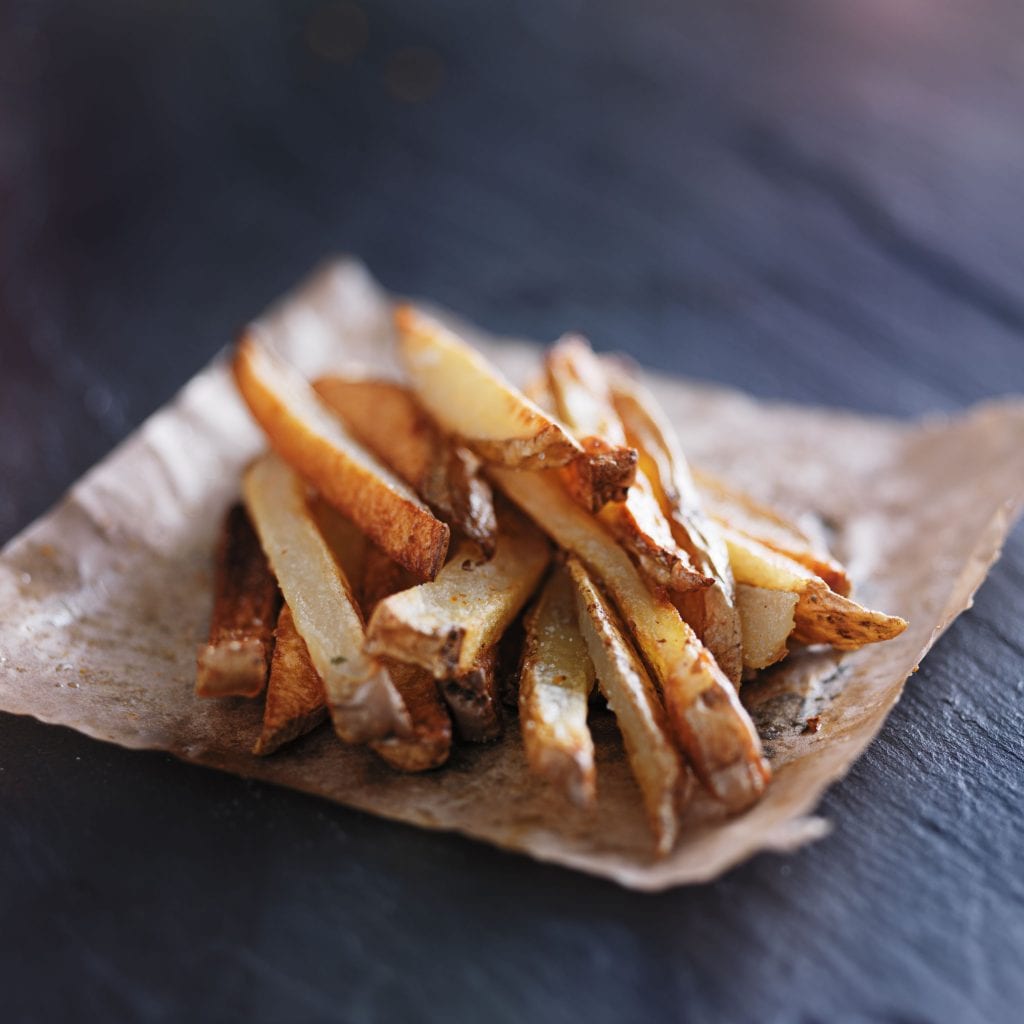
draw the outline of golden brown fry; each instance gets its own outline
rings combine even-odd
[[[603,522],[638,563],[643,573],[652,584],[680,593],[713,585],[714,580],[695,569],[688,554],[678,546],[644,472],[636,469],[636,450],[627,446],[625,430],[613,404],[604,367],[583,338],[572,336],[562,340],[551,349],[546,359],[547,383],[558,414],[585,446],[594,442],[606,445],[611,451],[632,453],[628,478],[610,504],[589,501],[589,495],[575,474],[576,462],[562,470],[563,481],[574,498],[592,511],[598,512]]]
[[[732,685],[669,600],[650,590],[629,558],[600,523],[571,500],[553,475],[492,468],[491,475],[497,485],[560,545],[576,555],[610,593],[642,655],[658,681],[674,732],[701,780],[715,797],[732,810],[741,810],[759,798],[771,775],[756,732]]]
[[[497,529],[491,487],[480,475],[479,462],[472,452],[448,439],[420,406],[409,389],[393,381],[352,379],[334,376],[320,379],[313,385],[318,394],[343,420],[354,437],[413,487],[428,504],[471,539],[477,541],[488,555],[492,554]]]
[[[788,653],[787,642],[795,627],[794,614],[798,599],[796,594],[742,584],[736,586],[737,604],[742,622],[744,670],[758,670],[769,666],[785,658]]]
[[[564,566],[555,570],[526,619],[526,632],[519,687],[519,714],[526,757],[532,771],[547,780],[578,806],[593,804],[595,790],[594,745],[587,723],[589,697],[594,683],[594,668],[579,627],[573,587]]]
[[[603,369],[586,340],[579,336],[566,336],[549,350],[545,363],[548,386],[558,414],[580,442],[587,456],[572,461],[563,471],[563,482],[576,500],[592,512],[598,512],[609,502],[625,502],[636,475],[638,456],[636,450],[628,445],[620,422],[612,406]]]
[[[285,604],[281,610],[275,632],[275,646],[264,708],[262,730],[253,750],[254,754],[264,756],[273,753],[289,742],[311,731],[328,718],[328,712],[323,684],[312,663],[305,642],[297,632],[290,608]]]
[[[600,511],[599,517],[621,544],[635,559],[643,574],[652,585],[680,594],[702,590],[715,585],[715,579],[695,569],[688,553],[679,546],[645,475],[640,472],[624,503],[609,504]]]
[[[455,721],[459,735],[464,741],[477,743],[488,742],[498,738],[502,730],[498,684],[498,646],[494,645],[481,653],[476,662],[468,671],[455,673],[437,684]]]
[[[651,482],[656,499],[669,521],[674,539],[689,556],[698,572],[713,579],[713,585],[701,591],[699,596],[685,595],[679,603],[728,678],[738,687],[742,670],[741,625],[735,602],[735,589],[727,552],[716,527],[703,512],[695,484],[672,428],[652,395],[620,370],[610,367],[609,374],[614,404],[623,421],[628,439],[640,452],[640,467]]]
[[[390,737],[371,743],[372,750],[393,767],[404,772],[421,772],[442,766],[449,758],[452,740],[452,724],[432,675],[421,668],[384,658],[383,663],[403,700],[411,721],[411,729],[407,735]],[[371,546],[366,554],[361,591],[362,606],[367,616],[372,613],[379,601],[414,584],[410,574],[379,549]]]
[[[565,429],[505,380],[479,353],[435,320],[408,306],[397,307],[394,318],[400,335],[400,353],[420,402],[441,426],[464,442],[487,462],[514,467],[558,467],[583,454],[583,449]]]
[[[200,697],[258,696],[265,686],[272,648],[273,628],[280,600],[278,588],[244,507],[238,503],[229,510],[223,523],[216,555],[213,608],[208,642],[198,647],[195,693]]]
[[[324,499],[350,517],[379,547],[422,579],[432,579],[445,559],[450,529],[433,515],[409,487],[352,438],[299,372],[273,354],[251,327],[238,343],[233,364],[236,383],[251,412],[280,456],[318,490]]]
[[[868,644],[892,639],[902,633],[908,625],[904,619],[864,608],[855,602],[831,590],[825,582],[800,564],[733,530],[725,528],[723,533],[736,579],[740,582],[772,590],[788,591],[799,595],[795,613],[796,629],[794,638],[801,642],[827,644],[838,649],[851,650]]]
[[[705,473],[695,470],[694,474],[705,508],[713,519],[798,562],[823,579],[832,590],[844,596],[849,596],[852,586],[846,568],[797,525],[769,506],[757,501],[745,493]]]
[[[343,740],[359,744],[408,730],[409,721],[401,700],[383,667],[364,653],[364,626],[347,580],[309,512],[303,481],[275,455],[266,455],[251,465],[245,473],[242,493],[262,545],[318,674],[323,681],[334,727]]]
[[[665,854],[673,847],[678,833],[680,804],[691,795],[691,779],[670,739],[670,727],[659,697],[644,666],[624,634],[619,620],[590,578],[580,561],[570,557],[567,566],[575,586],[579,625],[597,673],[600,688],[616,717],[633,774],[637,781],[660,854]]]
[[[551,550],[542,533],[509,506],[500,511],[498,540],[493,558],[485,561],[476,543],[464,541],[433,582],[416,586],[381,601],[372,615],[367,632],[367,651],[423,666],[439,680],[470,671],[484,651],[494,645],[527,601],[545,570]]]

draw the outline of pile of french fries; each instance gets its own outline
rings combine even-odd
[[[659,853],[672,849],[686,802],[701,785],[731,813],[757,802],[772,776],[758,734],[738,695],[741,681],[782,659],[796,644],[826,644],[845,650],[896,637],[907,623],[855,604],[845,568],[793,522],[720,481],[691,472],[667,418],[652,397],[619,363],[598,357],[581,337],[565,337],[548,351],[539,377],[521,392],[460,337],[418,310],[404,305],[394,314],[407,383],[335,376],[310,382],[278,356],[257,326],[247,330],[236,347],[232,370],[239,390],[271,448],[247,468],[242,484],[243,503],[228,511],[217,555],[214,609],[209,640],[198,652],[198,695],[265,697],[263,724],[253,752],[268,755],[329,719],[342,742],[366,746],[395,769],[416,773],[445,764],[455,741],[484,742],[501,735],[503,704],[517,703],[521,738],[530,770],[570,801],[585,808],[598,799],[594,747],[588,723],[596,688],[615,717]]]

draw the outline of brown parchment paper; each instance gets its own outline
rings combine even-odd
[[[824,789],[843,774],[874,737],[920,659],[956,615],[968,607],[1024,501],[1024,402],[998,402],[978,407],[957,418],[915,424],[758,402],[740,394],[663,377],[647,380],[674,419],[691,460],[784,507],[811,510],[830,528],[832,545],[852,570],[860,600],[910,619],[900,639],[843,657],[813,653],[795,657],[744,691],[775,767],[775,779],[761,804],[739,818],[724,821],[708,800],[693,805],[676,851],[658,862],[611,717],[595,715],[600,806],[592,815],[570,809],[527,775],[514,720],[496,746],[458,749],[446,769],[422,776],[399,776],[362,750],[345,748],[326,727],[267,760],[250,755],[261,713],[259,702],[198,700],[193,695],[195,645],[205,634],[210,604],[210,550],[223,509],[237,493],[241,466],[263,446],[219,359],[79,482],[59,505],[9,544],[0,557],[0,709],[62,724],[125,747],[163,749],[190,761],[292,787],[383,816],[426,827],[451,830],[646,890],[707,880],[761,849],[788,850],[825,833],[828,824],[811,814]],[[393,370],[388,298],[354,260],[329,264],[263,318],[280,349],[309,374],[338,366]],[[461,325],[512,377],[523,377],[536,360],[536,349],[521,343],[495,344]],[[803,732],[810,715],[821,716],[818,733]]]

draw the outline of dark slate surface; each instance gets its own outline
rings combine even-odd
[[[1024,137],[1021,133],[1024,9],[1012,0],[731,3],[385,3],[326,10],[302,4],[129,2],[9,3],[0,7],[0,535],[11,537],[198,369],[245,318],[331,250],[359,252],[388,286],[433,297],[494,329],[547,338],[574,326],[655,366],[741,386],[763,396],[905,415],[953,409],[993,394],[1024,390]],[[976,602],[931,654],[874,746],[822,806],[837,827],[828,839],[791,857],[762,856],[706,888],[646,897],[454,838],[425,833],[10,716],[0,716],[0,1004],[5,1020],[437,1020],[1014,1021],[1024,998],[1024,837],[1022,833],[1024,536],[1018,529]]]

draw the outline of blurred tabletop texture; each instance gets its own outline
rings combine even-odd
[[[1024,5],[1011,0],[780,0],[774,3],[578,0],[319,3],[5,0],[0,16],[0,536],[8,540],[201,368],[248,318],[330,252],[357,253],[387,287],[440,302],[494,331],[548,340],[573,327],[656,368],[738,386],[763,397],[908,417],[953,410],[1024,386]],[[930,654],[875,744],[821,806],[835,831],[793,856],[762,855],[709,886],[648,896],[452,837],[397,826],[315,800],[0,715],[0,1003],[5,1021],[523,1021],[996,1022],[1017,1020],[1024,1000],[1024,533],[1018,528],[976,601]]]

